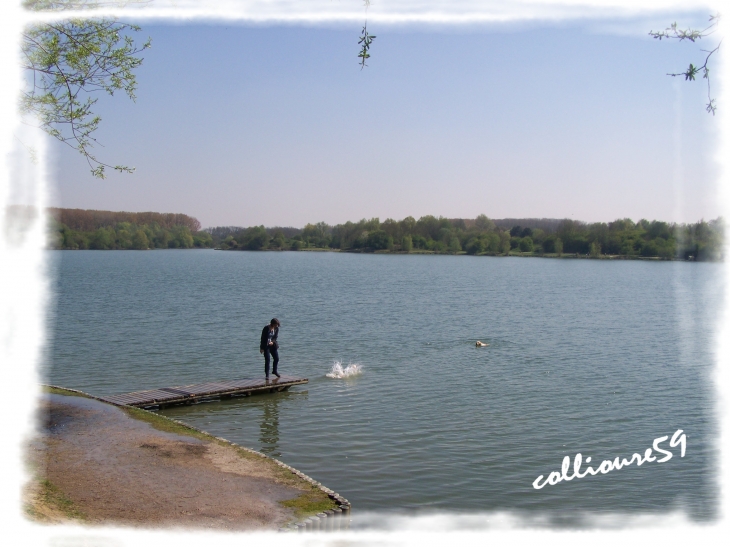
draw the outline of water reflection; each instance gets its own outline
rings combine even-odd
[[[289,391],[251,397],[249,401],[251,405],[256,407],[259,412],[259,444],[261,452],[271,457],[278,458],[282,457],[281,449],[279,444],[280,440],[280,432],[279,428],[280,412],[286,405],[290,404],[301,405],[301,399],[307,399],[308,391],[287,392]]]
[[[281,457],[279,445],[279,406],[282,398],[277,396],[270,397],[262,397],[263,400],[261,405],[260,430],[259,440],[261,448],[261,452],[269,456],[277,458]]]
[[[161,414],[202,428],[211,433],[239,442],[243,441],[244,446],[248,446],[277,459],[282,457],[280,423],[291,422],[291,410],[301,408],[302,402],[308,398],[308,392],[297,390],[263,394],[212,401],[191,405],[172,406],[160,410]]]

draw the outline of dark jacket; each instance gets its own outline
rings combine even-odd
[[[268,345],[269,330],[271,327],[270,325],[266,325],[263,329],[261,336],[260,350],[266,350]],[[278,329],[279,328],[275,327],[273,338],[274,344],[274,348],[278,349],[277,336],[278,338]]]

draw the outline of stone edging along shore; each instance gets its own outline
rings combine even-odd
[[[274,458],[250,448],[239,445],[227,439],[213,435],[203,430],[177,420],[152,412],[148,410],[110,402],[82,391],[48,384],[40,384],[44,387],[67,391],[111,405],[123,408],[132,408],[136,411],[146,412],[158,418],[169,421],[212,438],[241,450],[271,461],[307,482],[320,490],[340,505],[334,510],[329,510],[318,514],[291,525],[287,528],[280,528],[279,531],[306,530],[321,530],[330,529],[330,526],[320,525],[320,520],[340,516],[349,514],[351,507],[350,502],[339,494],[328,488],[302,472]]]

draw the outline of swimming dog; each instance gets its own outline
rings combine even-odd
[[[489,346],[489,344],[481,342],[482,341],[477,341],[475,345],[477,347],[485,347]]]

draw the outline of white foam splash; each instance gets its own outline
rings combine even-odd
[[[353,376],[358,375],[362,373],[362,366],[359,364],[350,364],[343,368],[341,361],[335,361],[330,372],[326,374],[327,377],[332,378],[344,378]]]

